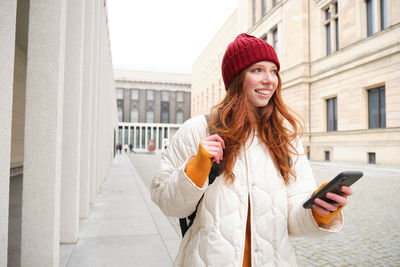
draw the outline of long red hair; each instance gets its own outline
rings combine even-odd
[[[297,114],[284,104],[281,94],[282,81],[278,72],[278,85],[273,95],[266,106],[261,108],[252,107],[247,100],[247,96],[243,87],[244,78],[247,68],[238,75],[234,78],[227,91],[226,95],[222,101],[212,108],[209,125],[210,129],[216,132],[224,139],[225,145],[222,164],[223,172],[229,182],[233,183],[235,179],[233,171],[237,156],[240,150],[249,138],[253,136],[254,131],[257,131],[259,137],[269,150],[274,163],[277,169],[282,173],[285,183],[289,183],[289,176],[296,178],[296,175],[292,168],[293,163],[289,160],[291,154],[298,155],[294,145],[296,137],[301,134],[303,129],[299,120],[293,114]]]

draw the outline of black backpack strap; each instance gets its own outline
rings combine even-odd
[[[186,218],[179,218],[180,227],[182,236],[183,238],[184,236],[187,231],[189,227],[187,223],[187,222]]]
[[[204,194],[203,194],[197,204],[194,212],[186,218],[180,218],[179,220],[182,236],[183,238],[187,231],[191,226],[196,216],[197,211],[198,207],[204,196]],[[213,183],[217,177],[221,174],[222,170],[222,168],[221,164],[216,164],[218,163],[214,162],[211,168],[208,178],[209,182],[209,185]],[[206,114],[205,117],[208,126],[209,120],[209,114]],[[216,132],[214,132],[209,129],[210,134],[214,134]]]
[[[291,159],[288,155],[287,157],[287,161],[290,168],[291,165]],[[280,169],[280,173],[282,177],[284,177],[284,173],[282,169]]]

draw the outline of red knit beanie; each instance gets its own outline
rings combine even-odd
[[[245,33],[242,33],[236,37],[234,41],[229,44],[223,58],[222,63],[222,74],[226,90],[227,90],[234,77],[240,73],[241,71],[255,63],[261,61],[269,61],[275,63],[279,72],[280,64],[274,48],[265,41]]]

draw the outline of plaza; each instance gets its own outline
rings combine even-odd
[[[178,249],[180,241],[180,231],[176,218],[166,218],[150,199],[149,188],[152,179],[157,172],[161,154],[131,153],[117,154],[106,180],[92,207],[91,215],[80,223],[81,228],[77,244],[61,246],[62,257],[60,266],[71,267],[104,265],[109,266],[171,266]],[[399,190],[400,168],[359,164],[311,162],[312,168],[318,184],[329,179],[342,170],[362,170],[365,176],[352,187],[355,192],[344,211],[345,223],[342,232],[322,238],[301,238],[291,239],[296,251],[298,266],[399,266],[400,262],[400,201]]]

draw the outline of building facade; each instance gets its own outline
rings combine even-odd
[[[115,77],[116,91],[118,114],[119,122],[148,123],[172,123],[181,124],[190,117],[191,87],[191,74],[186,74],[168,73],[125,70],[114,70]]]
[[[191,74],[186,74],[124,70],[114,70],[115,78],[119,126],[116,143],[126,145],[132,144],[135,151],[147,151],[149,139],[154,141],[156,150],[162,150],[168,143],[168,138],[173,135],[182,123],[190,117],[191,101]]]
[[[216,92],[207,93],[208,89],[221,82],[220,72],[205,84],[198,82],[206,79],[205,63],[211,58],[216,58],[212,68],[220,69],[222,58],[219,54],[235,36],[241,32],[246,32],[265,40],[275,47],[281,64],[281,75],[283,82],[282,92],[285,102],[304,119],[303,143],[310,159],[318,161],[340,161],[362,163],[373,163],[387,165],[400,165],[400,68],[400,39],[400,2],[395,0],[357,0],[353,1],[329,0],[289,1],[261,0],[240,0],[238,8],[232,16],[237,16],[223,27],[193,66],[192,100],[193,110],[192,115],[209,112],[213,102],[217,102],[220,98],[210,101],[206,99]]]
[[[84,0],[11,0],[0,3],[0,117],[0,266],[60,266],[60,244],[75,243],[79,235],[79,218],[88,218],[90,210],[114,156],[114,136],[117,130],[117,110],[115,102],[115,89],[112,69],[107,20],[106,1]]]

